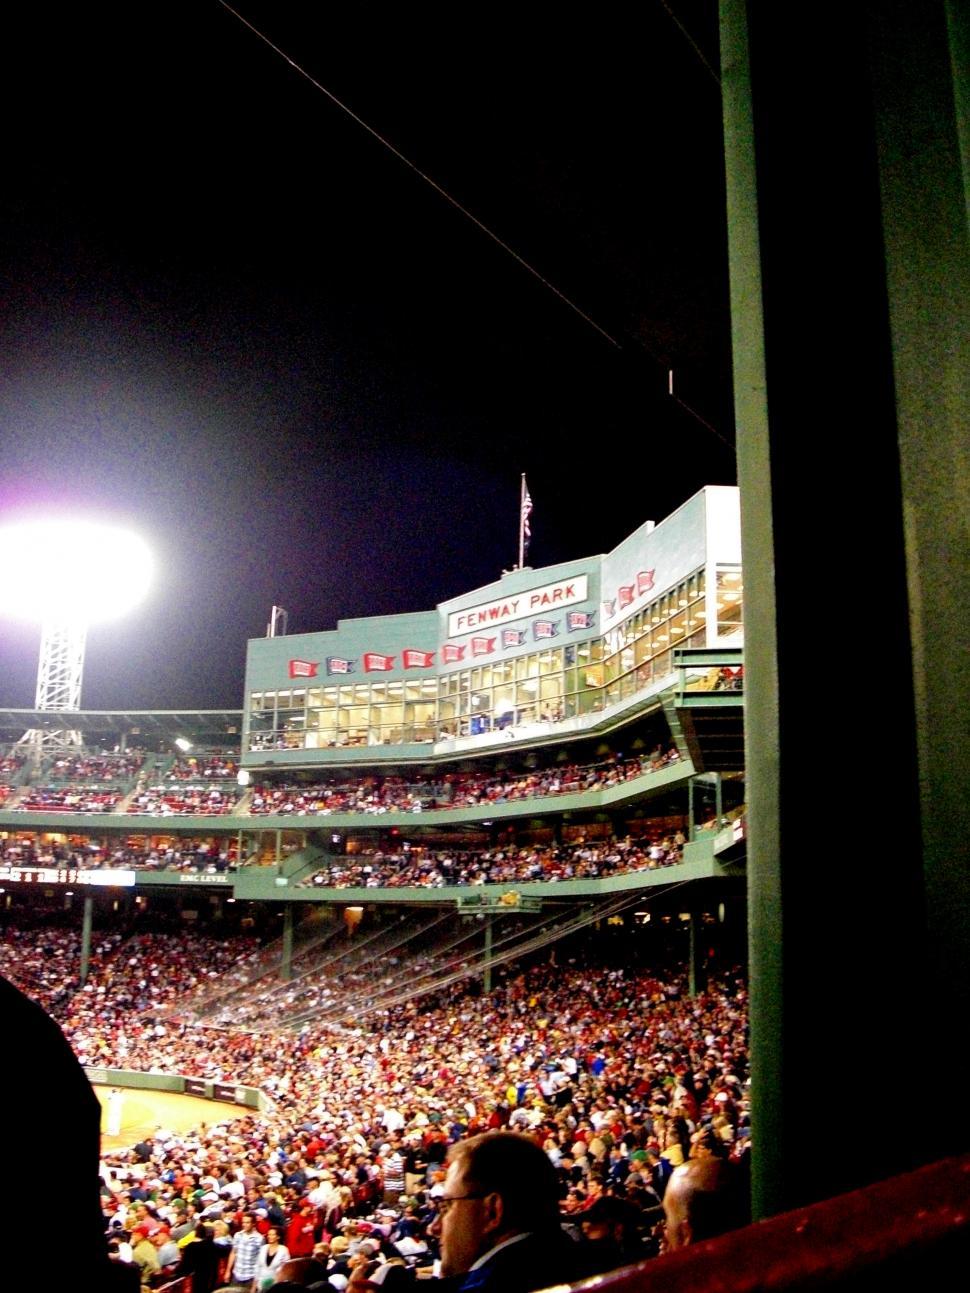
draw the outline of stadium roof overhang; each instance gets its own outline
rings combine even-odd
[[[125,710],[101,711],[40,711],[21,709],[0,709],[0,732],[7,741],[17,741],[27,730],[75,730],[90,738],[100,737],[117,739],[121,736],[172,739],[177,736],[192,738],[228,736],[238,737],[242,730],[243,715],[241,710],[204,710],[187,708],[170,711],[147,711]]]

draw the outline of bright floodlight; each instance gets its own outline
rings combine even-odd
[[[75,712],[79,710],[86,635],[89,624],[120,616],[144,599],[153,566],[148,548],[136,534],[117,527],[79,519],[57,518],[8,524],[0,527],[0,612],[40,622],[42,630],[35,708],[39,711]],[[80,746],[82,738],[77,730],[34,728],[21,739],[31,745],[38,761],[43,748]]]
[[[151,576],[153,559],[141,537],[122,528],[83,520],[53,519],[0,526],[0,585],[3,613],[36,621],[88,625],[125,614],[144,598]]]

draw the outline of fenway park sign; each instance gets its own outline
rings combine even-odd
[[[459,637],[530,616],[544,613],[587,601],[587,575],[584,574],[450,613],[448,619],[448,637]]]

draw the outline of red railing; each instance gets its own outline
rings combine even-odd
[[[970,1159],[970,1155],[941,1162],[756,1224],[720,1237],[573,1287],[613,1293],[788,1293],[818,1289],[877,1290],[903,1289],[910,1293],[920,1288],[949,1287],[964,1282],[970,1245]]]

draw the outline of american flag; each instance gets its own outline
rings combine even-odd
[[[533,506],[524,473],[521,479],[520,530],[519,557],[520,568],[523,565],[531,536],[530,518]]]

